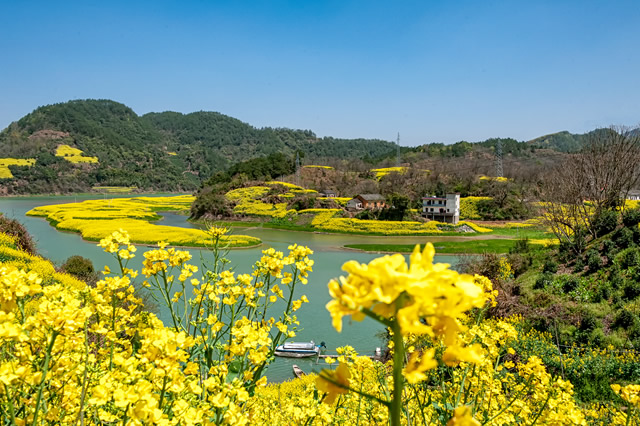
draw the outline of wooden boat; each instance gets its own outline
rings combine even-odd
[[[298,378],[302,378],[300,377],[305,376],[305,373],[295,364],[291,367],[293,367],[293,371],[294,375]]]
[[[321,347],[326,347],[323,341],[320,345],[316,345],[313,341],[309,342],[288,342],[281,345],[276,348],[274,355],[282,357],[300,358],[307,357],[316,356],[320,354]]]

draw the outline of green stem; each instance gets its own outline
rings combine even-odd
[[[405,355],[403,340],[399,324],[395,320],[392,327],[394,347],[393,362],[393,379],[394,385],[390,410],[392,426],[400,426],[401,422],[402,402],[402,396],[404,380],[403,378],[402,371]],[[402,298],[400,296],[395,303],[399,305],[398,300]]]
[[[41,400],[45,382],[49,367],[49,363],[54,343],[58,335],[58,331],[54,331],[48,346],[47,347],[45,359],[43,368],[42,377],[39,387],[36,402],[33,422],[32,425],[35,426],[39,423],[37,423]]]
[[[85,338],[85,357],[83,377],[82,386],[81,398],[78,416],[76,424],[84,425],[84,412],[86,395],[87,391],[88,375],[88,357],[89,353],[88,340],[88,322],[86,322],[84,330]]]
[[[167,378],[166,374],[163,379],[163,384],[161,392],[158,406],[161,411],[162,409],[162,405],[166,390]]]
[[[8,386],[5,384],[4,386],[9,408],[9,412],[11,420],[11,425],[15,425],[15,418],[13,401],[10,395]]]

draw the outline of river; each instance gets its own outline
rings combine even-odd
[[[263,241],[262,247],[234,250],[229,253],[231,264],[238,273],[251,273],[251,267],[261,255],[261,251],[269,247],[286,252],[287,246],[293,243],[310,247],[315,253],[310,257],[316,262],[306,286],[299,285],[296,291],[299,295],[306,294],[311,303],[303,305],[297,313],[301,326],[294,341],[326,341],[327,353],[335,353],[335,347],[351,344],[360,354],[373,354],[376,347],[382,347],[384,343],[382,337],[383,327],[368,318],[361,322],[352,322],[349,317],[345,317],[342,333],[337,333],[331,324],[331,319],[324,306],[330,299],[327,288],[329,280],[342,275],[341,266],[348,260],[356,260],[360,262],[368,262],[380,255],[343,250],[343,244],[370,243],[415,244],[439,240],[432,237],[389,237],[312,233],[251,227],[242,229],[234,228],[233,233],[255,236]],[[25,216],[26,211],[38,206],[104,198],[100,195],[95,196],[0,197],[0,212],[23,223],[36,241],[39,253],[59,265],[72,255],[80,255],[92,260],[97,270],[107,265],[113,270],[117,270],[117,264],[111,255],[105,253],[93,242],[84,241],[78,234],[59,232],[43,218]],[[315,365],[315,359],[294,359],[278,358],[269,367],[266,374],[270,381],[282,381],[292,377],[292,364],[297,364],[306,372],[319,371],[323,365]],[[186,221],[186,217],[171,213],[163,215],[162,224],[183,227],[198,227]],[[189,249],[195,264],[200,264],[200,259],[210,259],[209,252],[201,249]],[[457,264],[457,256],[436,255],[436,261]],[[140,269],[145,247],[140,247],[132,267]],[[157,313],[165,322],[168,318],[166,310],[159,309]]]

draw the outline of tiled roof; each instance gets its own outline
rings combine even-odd
[[[365,200],[368,201],[380,201],[380,200],[384,201],[385,199],[386,198],[379,194],[360,194],[359,196]]]

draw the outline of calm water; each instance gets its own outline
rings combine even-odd
[[[261,250],[271,247],[286,252],[287,246],[293,243],[309,246],[315,253],[311,256],[315,263],[307,286],[300,285],[296,290],[299,295],[306,294],[310,301],[297,312],[301,327],[295,341],[323,341],[327,343],[328,353],[334,353],[337,346],[350,345],[363,354],[372,354],[376,347],[384,346],[380,335],[384,328],[368,318],[361,322],[352,322],[346,317],[342,333],[337,333],[331,325],[331,319],[324,306],[330,299],[327,289],[327,284],[331,278],[340,277],[342,264],[351,259],[366,263],[379,255],[342,250],[342,245],[356,243],[396,243],[415,244],[439,240],[432,237],[377,237],[312,233],[256,228],[236,229],[232,232],[259,237],[264,243],[259,248],[232,250],[229,255],[232,267],[239,273],[251,273],[251,267],[261,255]],[[46,197],[0,198],[0,212],[22,222],[34,237],[40,254],[59,264],[69,257],[78,254],[91,259],[98,270],[107,264],[112,270],[117,270],[117,263],[92,242],[83,241],[78,234],[58,232],[45,219],[25,216],[27,211],[37,206],[70,202],[103,197],[103,195],[91,197],[87,196],[79,197],[70,196]],[[277,358],[267,371],[268,380],[277,381],[292,378],[292,364],[298,364],[305,372],[318,371],[323,365],[315,365],[315,360]],[[183,215],[165,214],[162,224],[185,227],[198,227],[187,222]],[[194,263],[212,258],[206,250],[190,249]],[[437,261],[456,264],[458,259],[454,256],[437,256]],[[140,269],[143,249],[141,246],[132,266]],[[158,314],[163,320],[167,320],[166,310],[159,310]]]

